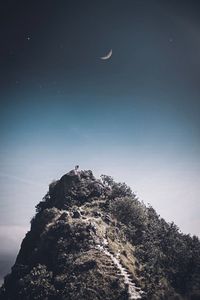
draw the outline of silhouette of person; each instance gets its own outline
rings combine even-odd
[[[76,165],[74,169],[75,175],[78,175],[79,173],[78,168],[79,170],[79,165]]]

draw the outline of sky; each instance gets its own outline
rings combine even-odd
[[[0,55],[0,192],[0,279],[5,275],[14,261],[24,235],[30,227],[30,221],[35,213],[35,206],[45,194],[51,181],[59,178],[79,163],[81,169],[91,169],[96,177],[105,174],[113,176],[116,181],[126,182],[141,200],[152,205],[167,222],[175,222],[183,233],[200,236],[200,206],[199,201],[200,179],[200,99],[200,1],[168,0],[101,0],[70,1],[66,0],[20,1],[8,0],[0,2],[0,36],[1,40]],[[113,53],[109,60],[101,60],[111,49]]]

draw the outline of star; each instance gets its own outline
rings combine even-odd
[[[29,35],[27,38],[28,41],[31,39]]]

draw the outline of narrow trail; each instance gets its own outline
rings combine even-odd
[[[128,286],[128,290],[129,298],[130,300],[141,299],[141,295],[145,293],[138,287],[136,287],[135,283],[134,283],[130,273],[121,263],[120,260],[120,251],[115,255],[111,253],[108,245],[108,241],[104,235],[104,237],[99,244],[97,244],[96,248],[101,251],[106,255],[111,258],[112,262],[112,264],[116,266],[118,270],[118,271],[117,275],[123,277],[125,285]],[[45,227],[48,231],[56,222],[60,217],[62,213],[60,213]],[[91,223],[88,218],[86,218],[85,222],[89,221]],[[62,212],[64,212],[63,209]]]
[[[59,215],[53,218],[51,222],[46,225],[46,230],[49,230],[56,222],[60,217],[61,215],[60,213]]]
[[[121,276],[123,276],[125,285],[129,286],[128,287],[129,299],[131,300],[135,299],[139,299],[143,298],[141,296],[144,292],[139,288],[135,286],[135,284],[131,278],[131,276],[127,270],[121,263],[119,259],[120,253],[120,252],[115,256],[109,251],[108,242],[106,238],[104,238],[101,245],[98,245],[97,248],[105,254],[110,257],[115,266],[117,267],[120,272]]]
[[[66,212],[67,214],[67,211],[65,210],[59,210],[61,211],[57,214],[58,215],[54,217],[51,221],[51,222],[46,225],[46,230],[49,230],[54,224],[55,226],[56,221],[60,218],[63,213]]]

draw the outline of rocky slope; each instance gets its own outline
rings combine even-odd
[[[144,299],[199,299],[200,292],[199,275],[200,266],[199,261],[200,254],[199,239],[180,234],[174,224],[167,224],[164,220],[159,218],[153,209],[144,206],[124,183],[115,183],[111,177],[104,176],[99,180],[94,177],[91,171],[82,171],[72,170],[57,181],[50,184],[48,192],[44,198],[37,206],[37,212],[31,223],[31,228],[22,242],[21,248],[11,272],[6,278],[0,292],[0,299],[5,300],[59,299],[63,300],[78,299],[103,299],[107,300]],[[190,252],[189,262],[184,256],[183,251]],[[173,250],[178,248],[179,255]]]

